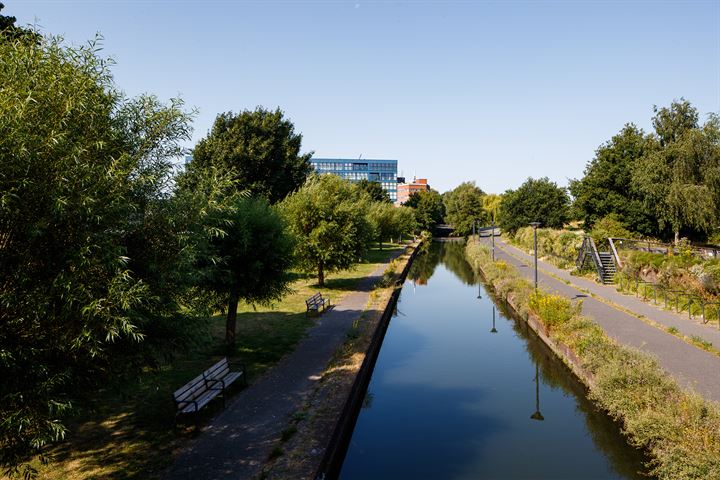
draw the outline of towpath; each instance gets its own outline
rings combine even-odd
[[[582,309],[584,314],[592,318],[610,336],[622,344],[642,350],[654,356],[662,367],[684,387],[692,389],[709,400],[720,401],[720,357],[694,346],[675,336],[645,322],[639,316],[645,317],[666,327],[674,326],[686,335],[697,335],[720,347],[720,333],[711,327],[693,322],[672,313],[661,310],[633,297],[620,294],[611,286],[598,284],[590,280],[574,276],[545,262],[539,261],[538,282],[540,288],[557,293],[571,299],[583,299]],[[521,274],[532,280],[533,276],[533,257],[495,237],[496,257],[516,267]],[[491,238],[481,238],[482,243],[490,244]]]
[[[319,317],[318,324],[311,328],[292,353],[288,355],[275,367],[258,381],[230,399],[225,410],[220,413],[203,428],[200,435],[178,454],[174,462],[166,471],[163,478],[168,480],[185,479],[201,480],[220,479],[255,479],[293,413],[302,405],[304,399],[321,376],[336,349],[344,343],[348,330],[356,319],[364,312],[374,285],[382,275],[386,267],[386,263],[381,265],[369,276],[360,281],[357,290],[347,295],[330,310]]]

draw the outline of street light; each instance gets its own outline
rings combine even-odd
[[[528,224],[534,228],[534,283],[535,291],[537,291],[538,279],[538,268],[537,245],[537,228],[542,224],[539,222],[532,222]]]
[[[540,411],[539,400],[539,367],[537,362],[536,364],[536,374],[535,378],[536,386],[536,411],[532,414],[530,418],[534,420],[543,421],[544,418]]]
[[[492,225],[491,233],[492,241],[492,260],[494,263],[495,259],[495,245],[494,240],[495,224],[493,220]]]

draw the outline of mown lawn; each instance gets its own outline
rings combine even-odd
[[[250,384],[280,360],[303,336],[307,329],[315,323],[315,318],[305,316],[305,299],[320,290],[335,303],[357,287],[358,283],[401,247],[384,245],[384,251],[373,249],[356,269],[326,276],[326,286],[322,289],[317,286],[315,278],[294,272],[293,292],[273,306],[265,307],[242,304],[238,307],[237,346],[231,351],[224,345],[225,317],[218,315],[208,320],[207,334],[197,342],[197,346],[157,369],[149,369],[135,378],[106,389],[99,389],[90,405],[86,405],[78,416],[69,423],[70,430],[67,440],[50,452],[52,459],[48,465],[35,464],[41,479],[75,480],[86,479],[138,479],[155,478],[171,461],[173,452],[196,434],[193,419],[176,423],[171,393],[225,355],[232,365],[245,364]],[[203,411],[198,420],[202,424],[222,408],[219,401]]]

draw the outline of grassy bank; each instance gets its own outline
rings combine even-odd
[[[232,365],[245,364],[250,384],[279,361],[286,353],[290,352],[316,319],[305,315],[305,299],[319,290],[334,303],[357,288],[358,283],[400,248],[396,245],[384,245],[384,251],[371,250],[358,268],[326,277],[326,287],[318,289],[315,278],[297,272],[292,286],[293,292],[271,307],[256,307],[242,303],[238,308],[237,346],[231,351],[224,344],[225,318],[219,315],[209,319],[205,333],[198,338],[194,348],[180,354],[157,369],[149,369],[137,378],[126,380],[99,392],[72,422],[68,439],[51,451],[52,461],[47,465],[35,464],[41,479],[55,480],[114,479],[140,479],[157,478],[158,473],[171,462],[173,452],[196,434],[193,421],[177,424],[171,393],[222,357],[227,355]],[[200,424],[219,411],[216,403],[205,409],[200,418]]]
[[[532,314],[542,322],[552,340],[566,345],[578,358],[590,391],[590,397],[596,404],[622,423],[624,431],[633,445],[647,450],[653,457],[651,472],[662,480],[720,478],[720,405],[682,390],[647,354],[621,346],[607,336],[602,329],[581,314],[579,306],[563,297],[542,292],[534,293],[531,283],[520,277],[514,268],[503,262],[492,262],[489,248],[471,240],[466,247],[467,259],[475,269],[482,270],[486,279],[502,297],[510,297],[522,315]]]

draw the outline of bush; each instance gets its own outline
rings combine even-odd
[[[617,214],[610,214],[597,221],[590,232],[590,235],[593,239],[598,247],[599,248],[608,248],[609,246],[608,238],[631,238],[636,237],[626,227],[624,223],[620,221]]]

